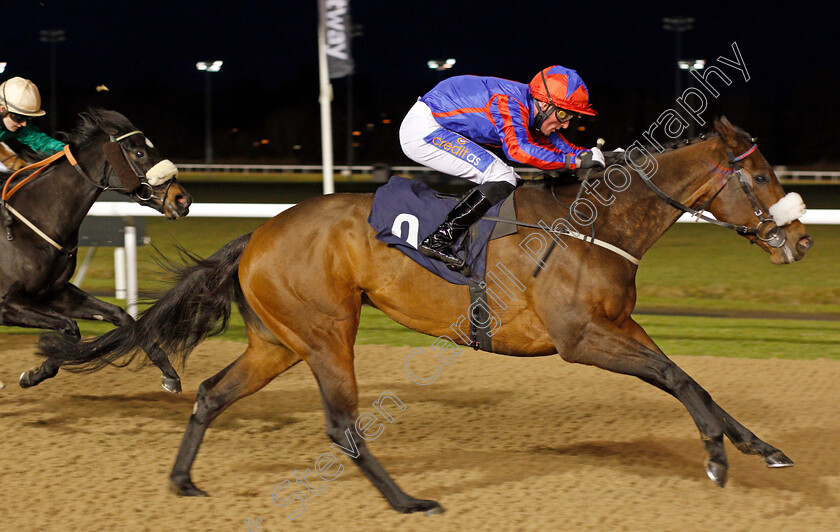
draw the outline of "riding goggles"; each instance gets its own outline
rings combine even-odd
[[[32,119],[32,117],[15,113],[9,112],[8,115],[11,119],[13,121],[18,124],[22,124]]]
[[[573,118],[580,118],[583,116],[578,113],[574,113],[570,111],[559,108],[555,108],[555,115],[561,123],[569,121]]]

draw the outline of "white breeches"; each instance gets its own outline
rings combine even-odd
[[[407,114],[400,127],[400,143],[405,154],[411,159],[418,163],[445,174],[461,177],[477,184],[502,181],[515,185],[520,178],[512,168],[495,155],[472,141],[454,132],[441,127],[435,120],[430,109],[425,103],[418,101]]]

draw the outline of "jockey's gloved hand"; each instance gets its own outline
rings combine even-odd
[[[588,151],[583,153],[579,156],[580,162],[579,168],[584,169],[591,168],[597,166],[604,167],[606,166],[605,162],[604,155],[600,149],[595,146]]]

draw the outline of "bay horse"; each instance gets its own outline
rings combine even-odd
[[[13,150],[4,142],[0,142],[0,164],[6,168],[12,172],[23,168],[29,164],[22,156]],[[1,172],[0,176],[2,176]]]
[[[68,148],[35,165],[41,168],[21,180],[7,180],[2,198],[7,234],[0,237],[0,325],[51,329],[78,340],[80,335],[75,319],[100,320],[119,326],[134,322],[133,318],[118,306],[99,300],[70,283],[76,264],[80,224],[95,201],[104,190],[114,190],[173,219],[187,215],[192,198],[177,181],[177,170],[131,122],[120,113],[101,109],[91,109],[81,114],[77,129],[68,135]],[[164,387],[173,392],[180,389],[179,379],[166,354],[149,341],[143,345],[150,358],[162,370]],[[57,366],[43,365],[21,374],[20,385],[26,387],[57,372]]]
[[[467,286],[446,283],[377,239],[367,220],[373,197],[362,194],[336,194],[307,200],[181,271],[180,281],[136,322],[113,330],[96,339],[74,344],[65,337],[44,336],[38,353],[65,368],[104,364],[136,351],[146,337],[156,338],[161,348],[183,359],[202,339],[223,329],[235,299],[247,325],[248,345],[236,361],[202,383],[170,476],[170,489],[185,497],[207,495],[192,482],[191,469],[207,428],[232,403],[255,392],[295,364],[305,360],[319,384],[329,438],[344,449],[353,449],[352,459],[397,512],[442,512],[439,502],[414,498],[402,491],[366,447],[364,429],[357,425],[358,392],[354,371],[354,345],[362,304],[371,304],[402,325],[444,340],[450,359],[469,339],[450,334],[471,303]],[[581,187],[528,183],[515,190],[518,233],[489,243],[487,264],[504,265],[505,275],[517,281],[519,298],[492,298],[498,323],[492,337],[494,353],[516,356],[545,356],[558,353],[563,359],[637,377],[675,396],[686,408],[696,423],[707,454],[705,471],[721,488],[726,483],[727,461],[723,443],[724,434],[744,453],[759,454],[768,467],[792,466],[793,462],[780,450],[762,441],[714,402],[708,393],[664,354],[631,315],[635,305],[637,260],[674,224],[684,209],[699,215],[698,206],[711,212],[719,223],[734,230],[769,253],[773,263],[784,264],[801,259],[813,241],[795,216],[769,215],[785,196],[779,181],[749,135],[723,119],[714,121],[717,133],[695,143],[646,156],[644,166],[627,151],[627,165],[617,168],[629,178],[625,184],[608,171],[597,179],[604,199],[611,202],[591,224],[601,245],[568,238],[553,254],[531,253],[534,237],[548,241],[545,231],[567,222],[570,204]],[[517,290],[502,276],[487,275],[487,290],[498,295]]]

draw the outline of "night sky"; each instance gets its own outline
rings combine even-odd
[[[674,106],[674,34],[662,29],[662,16],[694,16],[694,29],[683,35],[683,58],[702,58],[719,66],[718,55],[733,58],[732,41],[737,42],[751,77],[748,83],[735,69],[721,67],[734,81],[709,103],[706,119],[720,113],[762,139],[762,151],[772,163],[809,166],[840,162],[840,146],[834,122],[840,115],[836,95],[840,74],[837,16],[820,8],[773,8],[766,2],[647,3],[609,2],[579,4],[547,1],[420,2],[357,0],[350,5],[354,24],[361,26],[361,35],[352,41],[355,62],[353,128],[362,131],[355,157],[357,164],[384,161],[405,165],[397,140],[397,129],[403,113],[442,76],[426,67],[429,58],[457,58],[452,74],[492,75],[526,82],[541,68],[557,63],[577,70],[588,85],[593,106],[601,112],[596,119],[579,123],[587,129],[568,134],[572,141],[586,146],[602,135],[613,146],[632,143],[666,109]],[[39,42],[39,29],[64,29],[67,41],[57,44],[58,130],[72,129],[75,114],[92,102],[121,111],[152,137],[172,159],[197,161],[203,156],[204,76],[195,70],[196,60],[224,59],[222,71],[213,75],[214,146],[219,160],[319,163],[319,114],[315,1],[157,2],[2,0],[4,23],[0,36],[0,60],[10,63],[2,78],[18,75],[32,79],[41,87],[45,110],[50,111],[49,45]],[[347,79],[334,80],[334,122],[337,164],[345,160]],[[100,83],[110,87],[107,96],[93,91]],[[37,125],[48,130],[49,119],[41,118]]]

